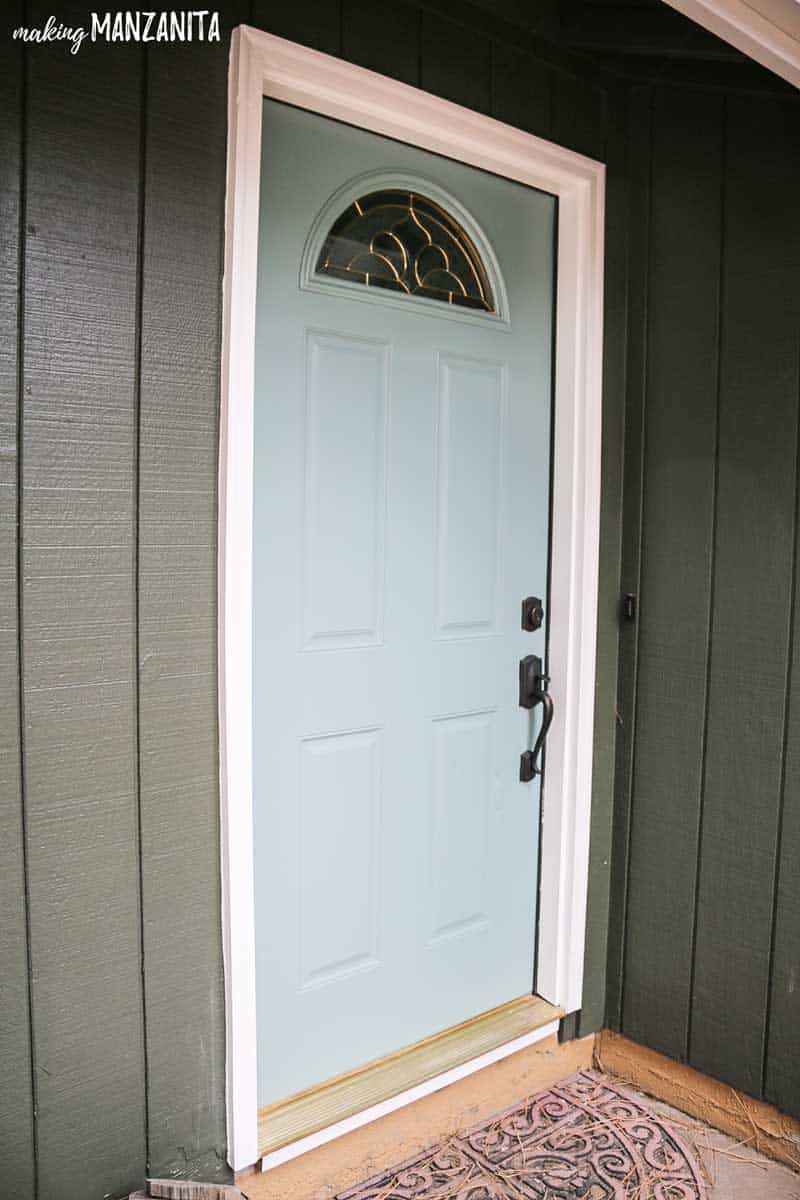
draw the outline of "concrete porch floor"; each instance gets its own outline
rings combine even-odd
[[[334,1200],[747,1200],[800,1200],[800,1175],[702,1123],[598,1071],[584,1069],[474,1127],[337,1194]]]
[[[705,1182],[708,1200],[800,1200],[800,1174],[719,1131],[667,1105],[642,1095],[642,1100],[669,1125],[680,1132],[686,1145],[700,1161]],[[641,1095],[629,1088],[625,1088],[633,1095]]]

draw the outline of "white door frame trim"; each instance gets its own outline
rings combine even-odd
[[[221,408],[219,551],[219,664],[222,893],[226,1012],[226,1086],[229,1162],[238,1171],[258,1160],[252,804],[252,541],[254,364],[262,99],[269,96],[482,168],[556,195],[559,201],[558,274],[556,325],[553,520],[549,662],[556,716],[548,741],[543,805],[537,993],[570,1013],[581,1006],[586,909],[592,767],[599,530],[605,168],[602,164],[412,87],[242,25],[233,34],[230,63]]]

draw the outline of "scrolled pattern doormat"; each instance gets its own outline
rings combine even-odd
[[[698,1162],[670,1124],[595,1070],[581,1072],[497,1115],[485,1123],[338,1195],[337,1200],[705,1200],[706,1193]]]

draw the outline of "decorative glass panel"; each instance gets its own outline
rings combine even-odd
[[[316,272],[341,279],[493,313],[497,310],[486,270],[472,241],[458,222],[432,200],[415,192],[393,189],[374,192],[354,201],[334,223],[322,247],[316,266]]]

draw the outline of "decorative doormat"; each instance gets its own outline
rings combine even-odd
[[[597,1071],[585,1070],[497,1115],[487,1122],[338,1195],[337,1200],[705,1200],[706,1194],[698,1163],[672,1128],[644,1105],[632,1099]]]

